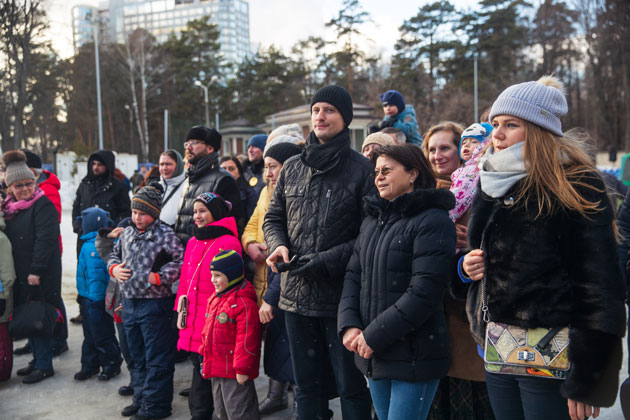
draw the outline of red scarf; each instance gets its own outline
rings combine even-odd
[[[38,186],[30,200],[17,200],[13,194],[8,194],[2,204],[2,210],[4,213],[4,219],[9,220],[13,219],[19,211],[25,210],[29,208],[40,198],[45,195],[44,193]]]

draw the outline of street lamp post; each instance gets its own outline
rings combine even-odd
[[[209,113],[209,103],[208,88],[219,78],[214,74],[209,81],[209,82],[206,86],[199,80],[195,80],[194,84],[199,87],[203,89],[204,93],[205,111],[205,116],[206,126],[208,127],[210,126]],[[216,119],[215,124],[217,125],[216,129],[218,130],[218,114]]]

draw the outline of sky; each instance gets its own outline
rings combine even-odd
[[[325,27],[325,23],[336,16],[342,5],[342,0],[320,0],[316,2],[301,0],[249,0],[250,42],[255,46],[267,47],[273,44],[287,53],[297,41],[311,36],[321,36],[327,39],[333,39],[333,33]],[[432,2],[432,0],[396,0],[395,2],[382,0],[360,0],[363,10],[369,12],[374,23],[366,23],[361,29],[363,33],[374,41],[364,41],[359,45],[367,53],[387,56],[391,54],[398,35],[398,27],[407,19],[415,15],[421,5]],[[71,13],[72,7],[79,4],[98,6],[100,0],[44,0],[50,22],[49,37],[53,42],[53,46],[63,58],[73,55],[72,44]],[[451,0],[459,9],[468,8],[475,5],[476,1]]]

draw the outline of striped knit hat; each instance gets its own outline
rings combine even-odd
[[[162,186],[158,182],[154,182],[147,186],[146,186],[139,190],[133,197],[131,201],[131,209],[136,209],[144,212],[156,219],[158,219],[160,215],[162,204],[162,195],[164,191]]]
[[[559,136],[563,136],[560,118],[568,112],[568,107],[561,82],[552,76],[544,76],[537,81],[526,82],[510,86],[501,93],[492,106],[489,116],[490,122],[497,115],[508,115],[517,117],[530,122],[548,130]]]
[[[235,250],[222,250],[213,258],[210,264],[210,271],[217,271],[225,275],[228,279],[228,284],[225,290],[229,290],[241,282],[244,278],[244,270],[243,261],[240,255]]]

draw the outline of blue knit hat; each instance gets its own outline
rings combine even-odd
[[[248,142],[247,147],[252,146],[256,147],[264,151],[266,144],[267,138],[268,136],[264,134],[256,134],[250,138]]]
[[[244,270],[243,261],[240,255],[235,250],[222,250],[213,258],[210,267],[210,271],[217,271],[225,275],[228,280],[228,284],[226,290],[230,289],[244,279]]]
[[[82,211],[81,213],[82,233],[85,234],[96,231],[102,228],[107,227],[111,227],[114,225],[109,213],[101,208],[95,207],[91,207]]]
[[[389,90],[379,96],[383,106],[388,105],[394,105],[398,108],[398,113],[402,113],[405,108],[405,102],[403,97],[401,93],[395,90]]]
[[[490,122],[497,115],[508,115],[517,117],[537,125],[559,136],[563,136],[560,118],[568,112],[568,108],[562,85],[558,80],[550,76],[545,76],[537,81],[526,82],[510,86],[501,93],[492,106],[489,116]]]

